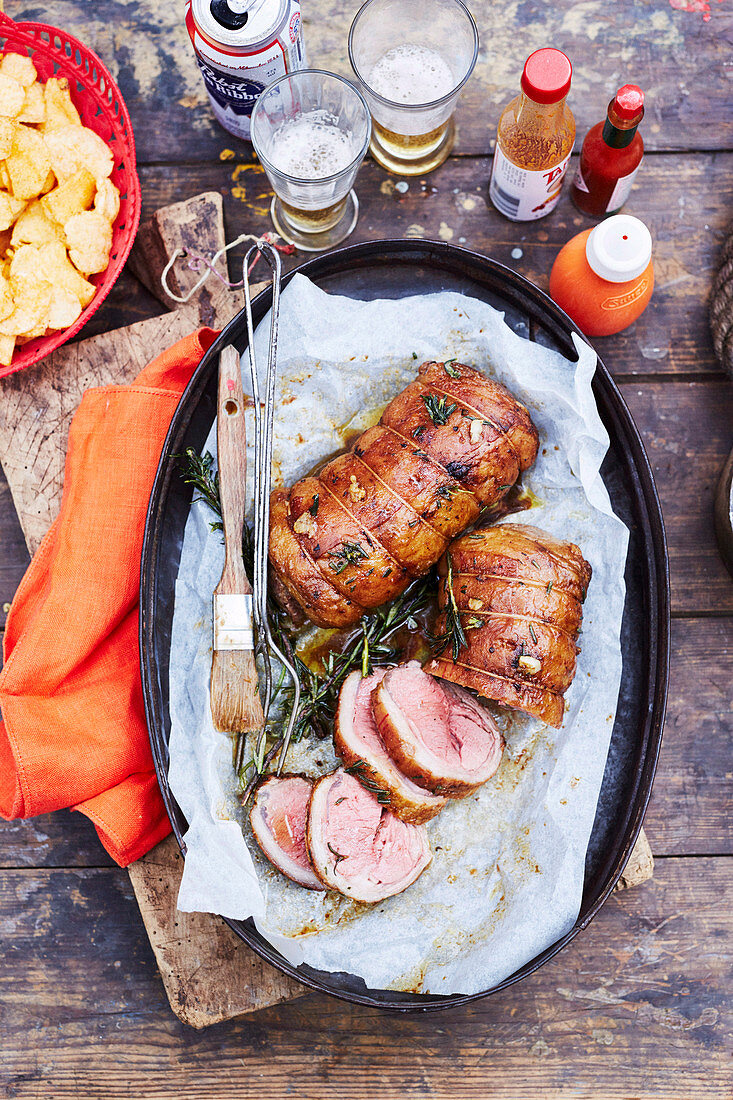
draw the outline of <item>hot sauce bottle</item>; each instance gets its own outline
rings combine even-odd
[[[639,87],[629,84],[620,88],[608,107],[606,120],[598,123],[590,129],[583,143],[579,165],[571,189],[571,197],[581,211],[593,217],[602,218],[619,210],[628,197],[634,177],[643,157],[643,139],[636,129],[644,116],[644,94]]]
[[[653,289],[652,239],[647,227],[639,219],[621,213],[609,218],[591,229],[583,231],[566,243],[557,256],[550,275],[550,296],[578,325],[587,336],[601,336],[617,333],[632,324],[648,305]]]
[[[498,211],[514,221],[536,220],[548,214],[557,205],[575,136],[575,119],[565,101],[570,88],[572,67],[566,55],[557,49],[544,48],[534,52],[527,58],[521,80],[521,92],[505,109],[500,118],[493,161],[489,195]]]

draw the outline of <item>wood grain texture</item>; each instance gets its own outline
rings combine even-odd
[[[733,612],[733,582],[719,554],[714,531],[714,493],[719,474],[733,441],[733,389],[729,382],[680,382],[673,383],[650,382],[644,386],[626,382],[620,388],[643,438],[651,463],[664,514],[670,559],[673,612],[723,614]]]
[[[51,1095],[56,1100],[166,1100],[183,1096],[190,1100],[286,1100],[360,1100],[373,1093],[387,1100],[424,1097],[469,1100],[566,1100],[729,1100],[732,1082],[729,1055],[731,1009],[725,991],[730,969],[733,861],[717,858],[660,860],[652,882],[614,896],[571,946],[527,980],[477,1004],[427,1017],[389,1015],[314,995],[196,1034],[171,1016],[125,874],[117,869],[66,871],[26,870],[0,873],[0,918],[6,949],[0,980],[4,1019],[0,1090],[19,1100]]]
[[[616,0],[611,7],[602,0],[557,0],[551,6],[536,0],[515,0],[499,5],[486,0],[472,0],[471,9],[479,28],[481,48],[477,64],[457,109],[457,154],[485,154],[490,148],[502,107],[517,93],[524,60],[532,50],[550,43],[566,51],[575,65],[570,100],[581,135],[603,115],[608,100],[619,85],[630,80],[641,84],[647,94],[647,114],[642,128],[647,149],[733,149],[733,129],[726,72],[733,34],[733,15],[729,6],[710,0],[712,18],[705,23],[702,11],[684,11],[679,3]],[[9,9],[15,19],[33,18],[64,27],[98,52],[119,83],[132,117],[140,162],[202,161],[216,157],[223,148],[241,149],[242,143],[215,125],[183,21],[183,4],[141,0],[132,5],[122,0],[50,0],[42,6],[15,2]],[[347,54],[348,29],[362,0],[308,0],[303,5],[304,34],[309,64],[353,77]]]
[[[733,155],[716,154],[684,158],[660,155],[648,157],[641,168],[625,210],[647,222],[653,236],[656,283],[651,303],[639,320],[623,333],[593,341],[615,377],[712,373],[720,371],[713,354],[707,311],[709,287],[733,204]],[[389,238],[415,237],[444,241],[490,256],[548,290],[550,269],[557,253],[570,236],[595,224],[575,209],[566,189],[555,212],[540,222],[518,225],[501,216],[486,197],[491,161],[485,158],[452,159],[424,180],[410,180],[407,192],[396,191],[393,180],[371,161],[363,165],[355,183],[361,206],[359,222],[348,243]],[[240,160],[174,169],[162,165],[141,169],[145,212],[170,202],[182,192],[213,191],[222,194],[228,240],[248,231],[259,234],[271,228],[269,206],[272,191],[262,168],[248,153]],[[309,258],[301,252],[282,260],[286,271]],[[229,269],[234,273],[241,271],[242,248],[233,251]]]
[[[240,940],[221,919],[205,914],[180,912],[177,908],[177,899],[183,868],[183,862],[175,838],[169,836],[152,850],[146,857],[128,868],[130,877],[171,1008],[182,1022],[194,1028],[201,1028],[273,1005],[290,998],[305,995],[304,987],[265,963]],[[637,875],[647,869],[639,866]]]

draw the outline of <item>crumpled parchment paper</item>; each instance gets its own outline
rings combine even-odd
[[[387,402],[414,377],[421,361],[456,357],[504,383],[527,405],[540,434],[540,454],[523,481],[538,503],[510,521],[531,523],[577,543],[592,566],[576,678],[566,696],[568,705],[563,727],[556,731],[520,714],[495,708],[507,742],[503,761],[496,775],[474,796],[452,803],[427,826],[434,858],[419,880],[403,894],[370,908],[331,893],[322,895],[302,889],[275,871],[259,853],[235,794],[231,739],[212,727],[208,694],[211,660],[211,597],[223,565],[222,538],[210,530],[211,513],[203,502],[193,504],[187,523],[176,590],[170,665],[170,785],[190,825],[178,908],[255,919],[258,928],[291,962],[360,975],[369,986],[441,994],[479,992],[504,978],[566,933],[576,920],[582,893],[585,857],[612,730],[621,674],[620,630],[625,590],[626,527],[614,516],[599,470],[609,442],[590,390],[596,355],[577,338],[577,363],[514,334],[492,306],[453,292],[367,302],[329,295],[297,275],[282,294],[278,393],[274,453],[274,482],[290,484],[376,419]],[[286,770],[321,775],[337,765],[331,742],[303,741],[290,749]],[[267,358],[269,316],[259,325],[255,345],[262,372]],[[215,454],[214,426],[205,448]],[[247,362],[243,382],[249,391]]]

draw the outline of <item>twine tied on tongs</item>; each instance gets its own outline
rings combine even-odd
[[[248,267],[246,256],[243,267],[248,277],[262,254],[257,247],[261,242],[286,255],[291,255],[295,250],[295,246],[285,242],[281,243],[278,234],[269,231],[258,237],[253,234],[242,234],[219,250],[211,257],[178,248],[174,250],[160,277],[161,286],[168,297],[181,304],[185,304],[193,298],[212,275],[229,289],[238,289],[245,286],[244,279],[232,282],[216,269],[216,264],[228,251],[246,242],[255,242],[246,255],[255,254]],[[184,295],[179,295],[170,288],[167,278],[174,266],[179,260],[187,260],[187,268],[195,273],[204,269],[203,274],[191,289]]]

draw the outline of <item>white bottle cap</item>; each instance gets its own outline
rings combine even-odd
[[[652,240],[650,232],[644,223],[635,217],[625,214],[610,216],[593,229],[586,242],[586,258],[592,270],[602,279],[616,283],[623,283],[634,279],[641,275],[650,262],[652,254]]]

